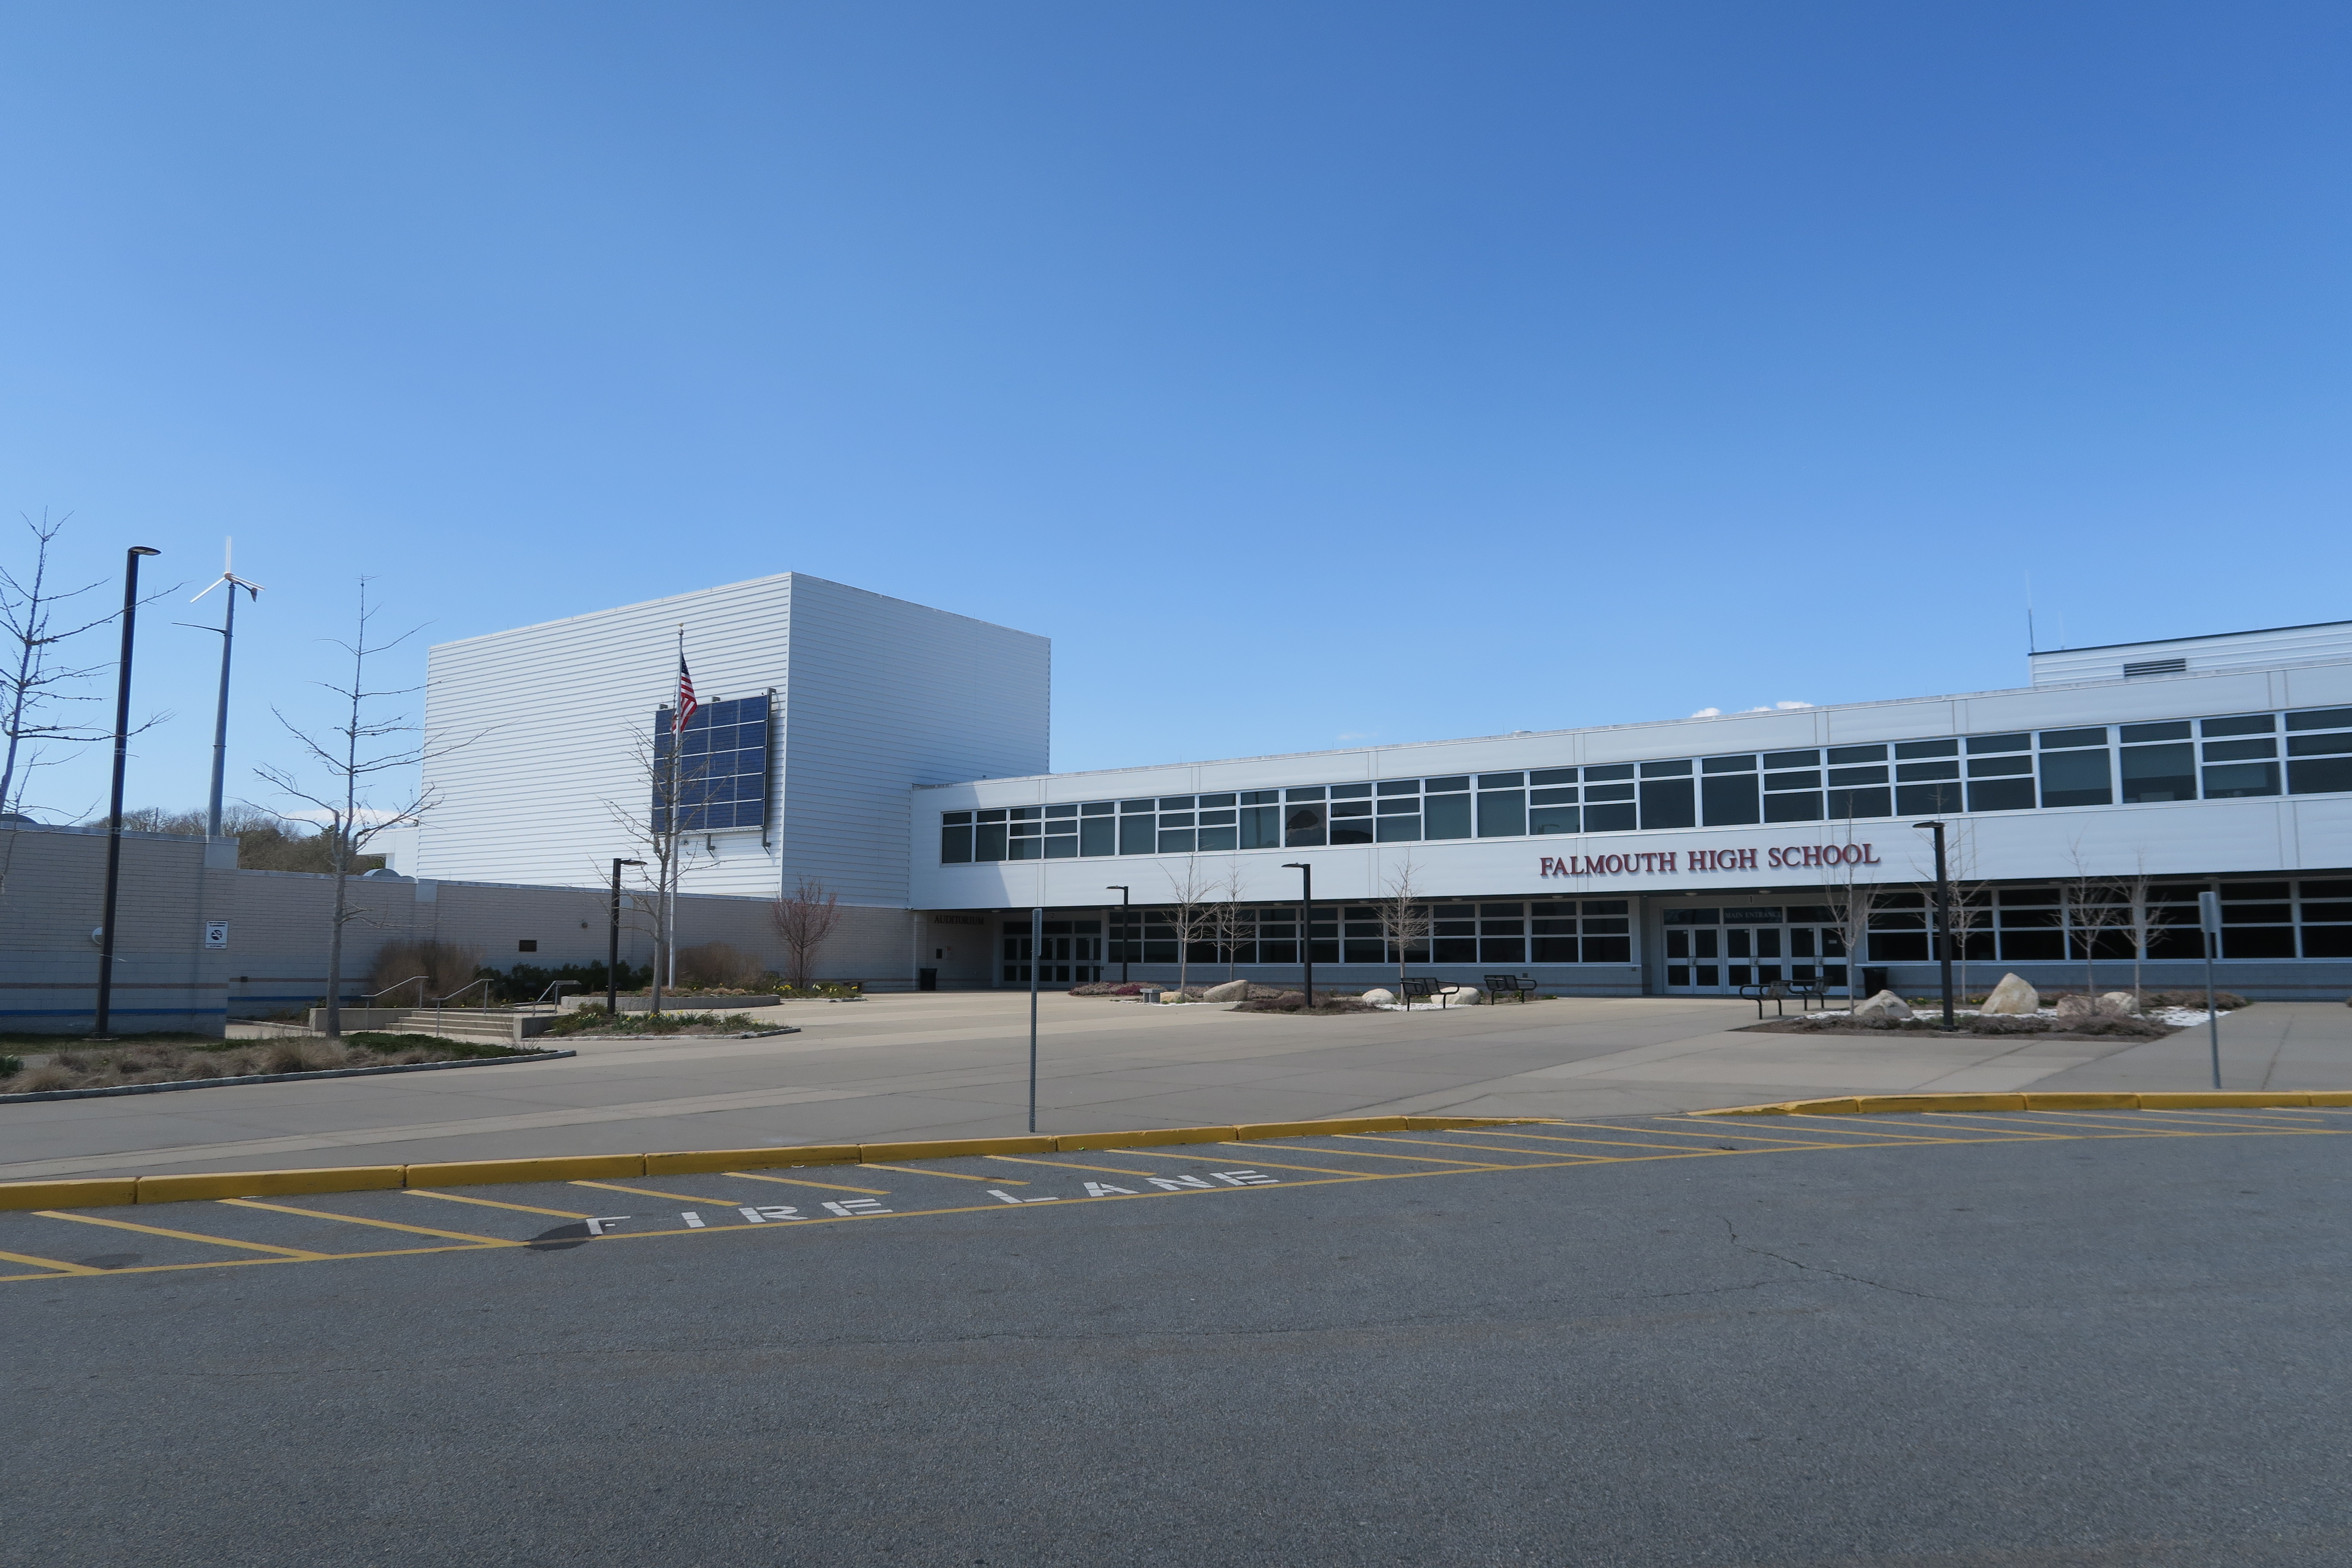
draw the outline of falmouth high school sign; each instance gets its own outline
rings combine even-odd
[[[1882,864],[1869,843],[1771,847],[1760,852],[1755,848],[1711,849],[1541,858],[1539,876],[1546,878],[1641,875],[1664,873],[1811,868]]]

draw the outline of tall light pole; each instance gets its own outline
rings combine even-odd
[[[643,860],[616,858],[612,860],[612,874],[608,948],[607,1020],[617,1018],[617,968],[618,964],[622,897],[621,876],[624,867],[643,867]]]
[[[1032,907],[1029,973],[1028,1131],[1034,1135],[1037,1130],[1038,1034],[1037,1030],[1039,979],[1041,965],[1044,910],[1042,907]]]
[[[1948,1031],[1955,1027],[1953,973],[1950,915],[1951,891],[1948,873],[1946,847],[1946,825],[1940,821],[1914,824],[1913,827],[1932,833],[1937,883],[1936,937],[1939,958],[1943,1026]],[[1854,960],[1849,955],[1850,965]]]
[[[1301,954],[1303,964],[1304,1010],[1310,1014],[1313,1010],[1312,980],[1311,915],[1313,900],[1311,866],[1305,863],[1285,863],[1283,868],[1295,868],[1302,870],[1303,890],[1300,915]]]
[[[234,575],[230,550],[225,545],[224,573],[191,600],[192,605],[225,584],[227,588],[224,622],[219,628],[199,627],[195,629],[217,629],[223,639],[207,819],[207,837],[217,838],[222,836],[226,742],[230,689],[235,608],[237,592],[241,587],[256,601],[262,587]]]
[[[161,554],[156,549],[134,545],[126,552],[125,582],[110,802],[109,837],[105,870],[100,962],[93,1036],[105,1037],[110,1029],[116,927],[123,800],[131,682],[134,626],[139,562],[142,557]]]
[[[1121,984],[1129,984],[1129,963],[1128,954],[1129,951],[1125,912],[1129,907],[1129,887],[1118,885],[1106,885],[1106,890],[1119,890],[1122,894],[1122,916],[1119,942],[1122,954],[1121,964]]]

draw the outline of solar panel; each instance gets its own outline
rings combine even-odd
[[[656,833],[670,832],[670,793],[675,780],[677,832],[701,834],[764,826],[769,770],[769,698],[764,696],[700,704],[689,719],[681,736],[672,731],[673,710],[665,705],[655,713],[656,765],[650,808]]]

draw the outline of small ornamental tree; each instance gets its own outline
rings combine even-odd
[[[778,899],[771,909],[771,921],[788,957],[788,978],[794,990],[804,991],[810,988],[815,957],[842,918],[836,891],[827,889],[821,880],[803,876],[798,879],[793,891]]]
[[[1386,875],[1383,898],[1377,903],[1383,938],[1393,951],[1398,967],[1399,997],[1402,1002],[1409,952],[1425,948],[1432,931],[1432,912],[1413,883],[1415,868],[1409,855]]]

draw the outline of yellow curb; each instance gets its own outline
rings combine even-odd
[[[240,1197],[306,1194],[346,1191],[393,1189],[404,1186],[406,1166],[384,1166],[307,1169],[265,1172],[191,1173],[145,1176],[138,1179],[136,1201],[142,1204]]]
[[[858,1145],[771,1147],[749,1150],[686,1152],[646,1154],[646,1175],[714,1173],[733,1170],[857,1163],[862,1155]]]
[[[2027,1092],[2011,1094],[1936,1094],[1844,1097],[1706,1110],[1694,1113],[1704,1116],[1777,1115],[1825,1115],[1938,1111],[2149,1110],[2352,1106],[2352,1091],[2259,1091]]]
[[[0,1183],[0,1210],[109,1206],[166,1202],[389,1189],[557,1182],[608,1177],[713,1173],[742,1169],[1108,1149],[1390,1131],[1461,1129],[1543,1122],[1545,1118],[1379,1116],[1216,1127],[1145,1130],[971,1140],[534,1158],[385,1165]]]
[[[12,1210],[128,1205],[135,1202],[138,1177],[56,1180],[0,1184],[0,1210]]]
[[[407,1165],[405,1185],[412,1187],[566,1181],[587,1178],[646,1174],[646,1155],[629,1154],[442,1163]]]

